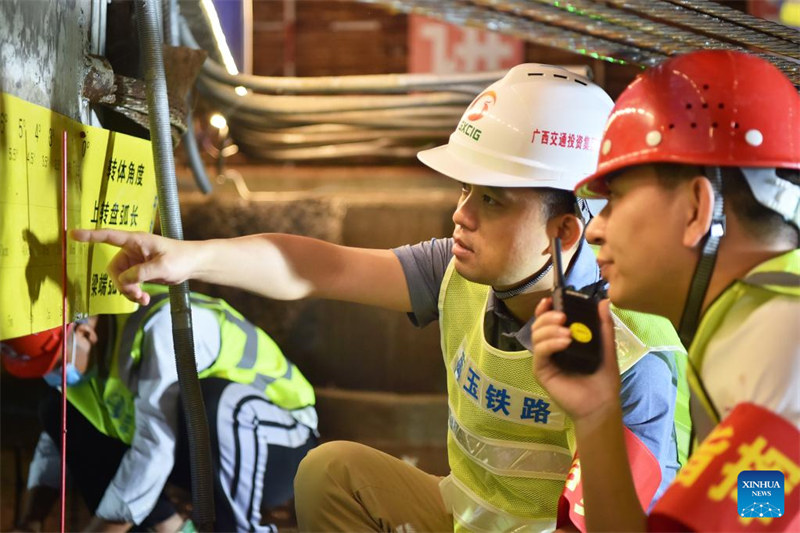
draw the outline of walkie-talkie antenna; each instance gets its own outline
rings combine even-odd
[[[561,246],[561,242],[559,237],[554,237],[551,242],[552,254],[552,259],[554,267],[554,288],[562,287],[560,288],[566,287],[563,264],[562,265]]]
[[[552,362],[564,372],[571,373],[590,374],[597,370],[601,362],[599,343],[599,318],[597,310],[597,301],[592,297],[566,287],[561,249],[560,238],[556,237],[551,240],[552,258],[554,269],[552,299],[552,310],[563,312],[566,316],[565,326],[569,328],[572,340],[569,346],[560,352],[552,353],[551,358]]]

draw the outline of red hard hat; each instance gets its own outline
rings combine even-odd
[[[32,378],[41,377],[50,372],[61,358],[62,334],[62,326],[17,338],[5,340],[0,343],[0,352],[2,352],[2,362],[5,369],[14,376],[25,378]],[[68,324],[68,332],[74,325]]]
[[[800,96],[790,81],[772,64],[755,56],[740,52],[716,50],[694,52],[674,57],[640,74],[621,94],[606,124],[596,172],[577,185],[576,193],[582,196],[607,196],[606,178],[613,173],[634,165],[653,163],[676,163],[705,166],[800,168]]]

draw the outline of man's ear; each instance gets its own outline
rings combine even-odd
[[[583,224],[579,218],[573,214],[563,214],[552,218],[547,223],[547,233],[548,237],[559,237],[561,241],[562,252],[567,252],[579,242],[583,232]],[[550,253],[548,246],[547,253]]]
[[[709,230],[712,222],[715,198],[713,188],[710,181],[705,176],[697,176],[689,181],[686,186],[688,196],[686,225],[684,230],[683,245],[690,248],[697,247]]]

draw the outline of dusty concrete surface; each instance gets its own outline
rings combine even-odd
[[[81,88],[89,66],[84,60],[85,55],[98,45],[96,36],[92,44],[92,24],[102,22],[97,10],[104,9],[102,3],[95,0],[73,0],[56,2],[20,0],[5,0],[0,3],[0,90],[41,106],[46,107],[74,119],[86,122],[88,110],[81,97]]]

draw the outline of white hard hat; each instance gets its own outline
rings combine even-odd
[[[446,145],[419,152],[418,157],[424,164],[449,177],[469,184],[504,187],[542,187],[570,190],[583,178],[593,173],[596,167],[600,141],[613,101],[602,89],[586,78],[559,67],[541,64],[521,64],[513,68],[500,80],[491,85],[472,101]]]

